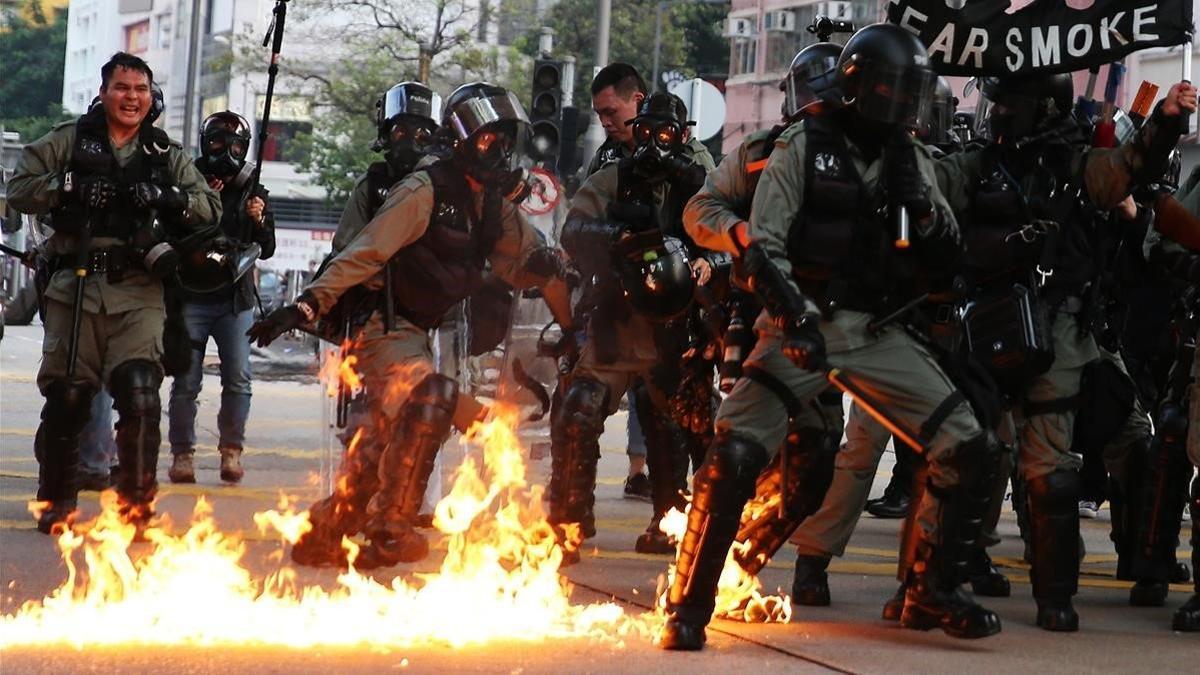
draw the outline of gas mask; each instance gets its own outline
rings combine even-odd
[[[663,177],[677,173],[691,163],[690,159],[684,156],[683,150],[685,146],[685,127],[673,121],[650,118],[637,118],[632,123],[635,148],[632,156],[637,173],[649,177]]]
[[[197,164],[203,174],[226,178],[239,174],[244,165],[249,147],[249,140],[232,131],[222,128],[210,129],[202,138],[201,147],[201,157]]]
[[[522,162],[526,157],[523,147],[527,129],[523,124],[512,122],[500,122],[485,126],[460,143],[456,156],[460,157],[466,171],[473,179],[487,187],[496,190],[508,201],[518,203],[528,197],[533,188],[528,170]]]

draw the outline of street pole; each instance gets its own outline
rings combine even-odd
[[[659,88],[660,54],[661,50],[662,34],[663,14],[669,0],[660,0],[656,6],[655,38],[654,43],[652,76],[651,87],[651,93],[656,93]]]
[[[597,33],[593,77],[609,62],[609,38],[611,19],[611,0],[598,0]],[[590,117],[590,122],[584,140],[584,156],[581,164],[586,167],[605,140],[605,133],[597,115],[592,111]]]
[[[188,49],[186,72],[185,102],[183,126],[183,143],[190,156],[197,149],[195,136],[194,121],[197,107],[196,96],[196,73],[199,49],[201,4],[200,0],[193,0],[192,4],[190,33]]]
[[[428,85],[430,76],[431,64],[431,47],[425,42],[420,42],[419,47],[418,74],[418,81]]]
[[[1191,39],[1183,46],[1184,50],[1182,68],[1182,80],[1192,83],[1192,62],[1194,54],[1193,52],[1194,44]],[[1184,133],[1190,135],[1193,130],[1193,121],[1197,116],[1193,114],[1188,116],[1187,121],[1187,128]]]

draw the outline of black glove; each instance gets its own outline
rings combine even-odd
[[[104,209],[116,196],[118,191],[116,183],[106,177],[100,176],[94,176],[80,179],[69,172],[63,175],[63,192],[74,195],[77,203],[92,209]]]
[[[141,182],[133,185],[131,190],[135,203],[142,208],[152,208],[169,213],[179,213],[185,210],[188,205],[187,195],[173,185],[164,187],[150,182]]]
[[[297,328],[306,322],[316,318],[310,302],[306,302],[303,295],[294,305],[286,305],[277,309],[258,321],[245,334],[260,347],[265,347],[285,333]],[[308,309],[307,313],[301,305]]]
[[[907,208],[910,217],[916,220],[922,219],[929,215],[932,210],[932,204],[929,197],[929,192],[923,180],[917,160],[914,142],[905,135],[897,137],[887,148],[886,157],[887,186],[889,203]]]
[[[798,319],[788,320],[783,327],[783,336],[781,348],[784,355],[798,367],[804,370],[815,372],[819,370],[825,365],[826,353],[824,338],[819,329],[819,316],[812,314],[806,314]]]

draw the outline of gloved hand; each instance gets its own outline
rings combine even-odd
[[[825,365],[826,359],[825,341],[819,329],[819,316],[812,314],[806,314],[798,319],[787,321],[783,327],[783,337],[781,347],[783,354],[799,368],[812,372],[818,371]]]
[[[164,187],[150,182],[141,182],[133,185],[131,190],[135,203],[142,208],[151,208],[170,213],[179,213],[185,210],[188,204],[188,196],[175,186],[168,186]]]
[[[296,304],[282,306],[258,321],[245,334],[260,347],[265,347],[285,333],[297,328],[306,322],[315,319],[315,311],[312,309],[313,305],[306,301],[302,293]]]
[[[94,209],[104,209],[117,196],[117,184],[106,177],[96,176],[81,178],[74,176],[71,171],[63,175],[63,191],[74,195],[78,203],[86,207]]]
[[[885,160],[886,166],[888,199],[890,203],[905,207],[909,212],[909,216],[915,220],[924,219],[932,210],[932,204],[929,197],[929,191],[923,180],[917,160],[914,142],[906,134],[896,137],[887,147]]]

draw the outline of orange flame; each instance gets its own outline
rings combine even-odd
[[[319,381],[323,382],[326,386],[327,394],[331,396],[336,395],[340,385],[345,384],[352,393],[363,387],[361,376],[353,369],[358,361],[358,357],[352,353],[358,344],[350,340],[345,340],[339,348],[330,348],[326,350],[326,360],[322,365],[318,374]]]
[[[299,584],[295,572],[287,566],[259,580],[241,563],[246,548],[240,537],[218,532],[207,501],[198,499],[189,527],[181,534],[171,534],[163,523],[144,530],[149,546],[132,547],[136,529],[120,522],[113,493],[102,495],[103,512],[92,523],[63,533],[57,540],[68,570],[66,582],[44,599],[25,603],[15,614],[0,617],[0,646],[40,644],[103,645],[124,644],[262,644],[304,648],[316,645],[368,645],[382,649],[434,644],[460,647],[498,641],[540,641],[550,638],[594,638],[621,645],[627,636],[650,638],[662,621],[656,615],[628,616],[617,603],[571,604],[569,583],[557,573],[563,555],[543,514],[540,486],[527,487],[526,469],[513,427],[515,412],[508,411],[474,427],[466,434],[473,448],[482,450],[482,463],[472,456],[457,469],[449,495],[436,507],[436,526],[447,538],[447,553],[437,572],[399,577],[385,584],[350,569],[338,575],[334,589]],[[307,512],[296,513],[290,500],[282,498],[278,508],[254,516],[258,527],[294,542],[309,526]],[[358,547],[344,539],[352,558]],[[81,553],[85,566],[75,564]]]
[[[762,585],[756,576],[747,574],[734,558],[735,552],[741,552],[747,543],[735,542],[726,558],[718,584],[718,590],[713,618],[724,618],[751,623],[789,623],[792,612],[790,598],[786,595],[762,595]],[[673,508],[663,518],[659,526],[662,531],[680,542],[687,528],[687,515]],[[669,569],[665,587],[661,590],[658,600],[658,607],[665,608],[667,600],[667,592],[676,571],[673,564]]]

